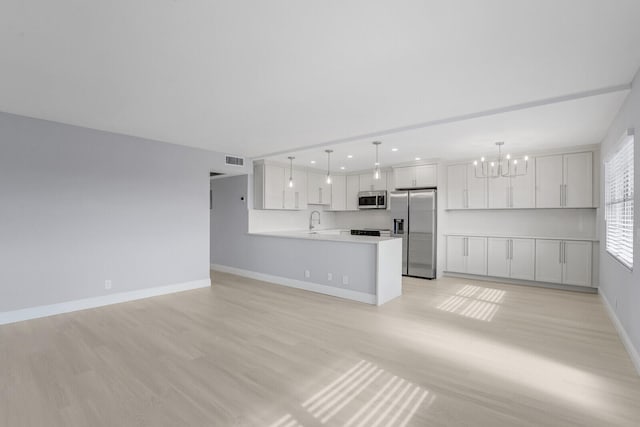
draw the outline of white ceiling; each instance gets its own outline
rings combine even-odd
[[[12,113],[253,157],[394,128],[628,83],[640,65],[640,1],[634,0],[532,0],[351,1],[247,0],[243,1],[181,0],[97,1],[3,0],[0,4],[0,110]],[[490,144],[501,132],[508,144],[567,144],[597,142],[620,104],[621,92],[551,106],[522,110],[497,118],[481,118],[382,138],[386,147],[394,142],[421,146],[425,154],[446,140],[453,153],[466,151],[470,144]]]

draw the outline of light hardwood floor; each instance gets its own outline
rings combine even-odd
[[[404,296],[380,308],[223,274],[213,273],[213,287],[8,325],[0,326],[0,423],[4,426],[225,426],[229,425],[284,426],[483,426],[640,425],[640,381],[597,295],[576,293],[449,278],[433,281],[404,279]]]

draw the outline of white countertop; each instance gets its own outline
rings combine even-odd
[[[529,239],[552,240],[582,241],[598,242],[599,238],[579,237],[548,236],[531,236],[509,235],[494,234],[480,233],[446,233],[445,236],[476,237],[506,238],[519,239]]]
[[[311,240],[357,243],[376,244],[380,242],[396,239],[395,237],[360,236],[354,236],[349,234],[341,233],[351,230],[332,229],[330,230],[315,230],[311,232],[307,230],[291,230],[283,231],[261,232],[253,232],[247,233],[250,235],[268,237],[277,237]]]

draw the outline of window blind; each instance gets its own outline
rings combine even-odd
[[[634,137],[631,133],[625,138],[617,151],[605,164],[605,210],[606,232],[606,250],[628,268],[633,268],[633,242],[634,230],[633,226],[634,218]]]

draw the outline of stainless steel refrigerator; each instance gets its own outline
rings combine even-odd
[[[392,216],[392,228],[391,232],[393,237],[399,237],[403,239],[403,275],[434,279],[436,274],[436,189],[390,192],[390,208]]]

